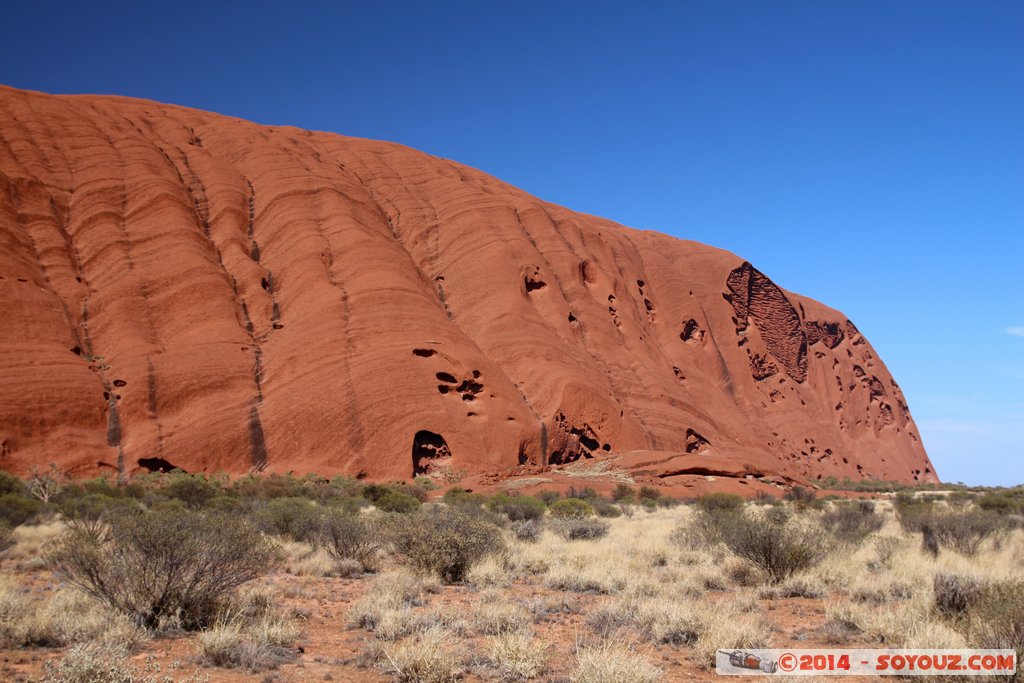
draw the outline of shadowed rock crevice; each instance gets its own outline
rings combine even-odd
[[[444,438],[440,435],[427,430],[420,430],[414,436],[412,447],[412,470],[413,476],[424,474],[428,474],[433,470],[446,464],[453,454]]]
[[[137,460],[137,465],[152,473],[160,472],[161,473],[167,473],[179,468],[169,461],[165,459],[157,457],[141,458]]]

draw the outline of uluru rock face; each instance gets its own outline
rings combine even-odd
[[[53,96],[2,88],[0,94],[0,285],[6,315],[0,330],[0,468],[17,472],[51,461],[76,474],[163,469],[342,473],[374,479],[405,478],[446,468],[470,473],[527,472],[594,456],[634,453],[637,463],[670,462],[655,475],[668,478],[716,471],[806,479],[822,476],[937,481],[901,391],[868,342],[843,314],[780,288],[741,257],[700,244],[626,227],[549,204],[471,168],[392,144],[252,123],[173,106],[113,97]]]

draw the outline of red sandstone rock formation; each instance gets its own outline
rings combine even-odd
[[[633,465],[667,478],[689,474],[872,477],[905,481],[937,481],[900,390],[868,342],[841,313],[782,289],[744,260],[713,247],[638,230],[548,204],[472,168],[393,144],[252,123],[173,106],[116,97],[55,96],[1,88],[0,101],[0,283],[6,316],[0,330],[0,468],[18,472],[50,461],[79,474],[179,467],[192,471],[289,471],[393,479],[450,467],[483,475],[521,467],[520,472],[608,453],[642,452]]]

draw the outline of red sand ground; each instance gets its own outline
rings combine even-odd
[[[6,311],[0,331],[0,468],[18,473],[50,461],[78,475],[178,466],[190,471],[340,473],[373,479],[396,479],[449,467],[483,479],[518,468],[516,476],[543,476],[547,466],[596,455],[617,457],[611,466],[674,489],[705,485],[710,475],[734,488],[828,476],[913,481],[937,481],[899,387],[865,338],[842,313],[778,287],[740,257],[708,246],[622,226],[546,203],[472,168],[392,144],[282,127],[271,127],[154,102],[113,97],[54,96],[0,87],[0,292]]]

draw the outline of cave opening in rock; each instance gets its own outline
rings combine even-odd
[[[444,438],[440,435],[427,430],[419,430],[414,437],[412,447],[413,476],[427,473],[435,466],[451,457],[451,451]]]
[[[150,458],[138,458],[137,464],[152,473],[160,472],[161,473],[168,473],[176,469],[181,469],[174,465],[170,461],[157,457]]]

